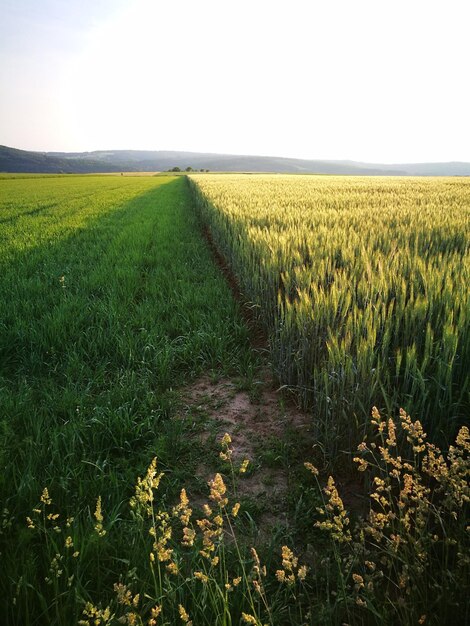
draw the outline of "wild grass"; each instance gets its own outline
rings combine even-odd
[[[374,407],[371,421],[372,433],[358,445],[357,470],[367,475],[368,511],[364,518],[352,523],[332,477],[328,477],[323,505],[317,509],[322,518],[315,525],[327,532],[332,539],[332,555],[338,575],[336,610],[350,623],[413,624],[434,623],[438,624],[467,623],[470,616],[470,563],[468,513],[470,498],[468,479],[470,472],[470,434],[467,426],[461,427],[455,442],[444,456],[438,447],[428,441],[420,420],[415,421],[402,409],[398,420],[386,419]],[[319,470],[307,462],[307,467],[317,479]]]
[[[273,366],[281,382],[295,389],[303,405],[311,409],[319,438],[331,458],[354,445],[363,432],[371,405],[381,407],[390,414],[400,406],[417,412],[433,437],[447,445],[469,416],[470,331],[469,314],[470,257],[469,252],[470,182],[464,178],[440,179],[255,175],[192,175],[188,178],[202,216],[210,227],[214,239],[235,272],[247,299],[252,302],[268,332]]]
[[[47,558],[43,572],[49,594],[41,599],[50,609],[50,623],[67,623],[67,616],[80,609],[80,626],[111,625],[167,626],[178,624],[225,626],[235,624],[312,626],[318,624],[434,624],[467,623],[470,612],[468,595],[470,570],[468,514],[470,491],[468,486],[470,442],[469,428],[463,426],[446,456],[428,441],[420,423],[401,411],[399,421],[385,420],[374,408],[369,436],[359,445],[358,470],[369,479],[367,516],[354,520],[345,507],[332,476],[328,478],[317,512],[312,515],[311,523],[331,538],[330,548],[319,541],[312,549],[294,549],[276,536],[269,549],[251,544],[241,521],[245,513],[235,494],[239,477],[246,469],[246,464],[236,467],[232,461],[231,437],[226,434],[220,441],[220,459],[230,467],[225,476],[217,472],[208,484],[206,500],[194,510],[184,487],[172,503],[159,493],[166,478],[154,457],[144,475],[138,478],[129,505],[118,521],[108,514],[99,496],[90,511],[87,527],[77,534],[75,518],[61,519],[50,492],[44,489],[26,522],[31,545],[41,546]],[[120,526],[124,526],[131,549],[117,555],[106,586],[89,595],[83,591],[92,559],[94,567],[110,565],[110,545]],[[304,464],[317,483],[319,493],[322,486],[317,469],[310,463]],[[18,584],[15,600],[19,606],[27,589]],[[406,454],[398,454],[399,445]]]

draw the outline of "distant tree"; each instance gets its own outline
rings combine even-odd
[[[170,172],[179,172],[182,170],[177,166],[174,167],[168,170]]]
[[[185,171],[188,172],[193,171],[193,168],[190,166],[188,166]]]

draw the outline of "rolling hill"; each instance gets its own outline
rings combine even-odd
[[[374,164],[343,160],[308,160],[278,157],[216,154],[208,153],[169,151],[110,150],[76,153],[54,152],[37,152],[21,150],[5,146],[0,146],[0,171],[5,172],[36,173],[95,173],[129,171],[165,171],[174,167],[200,169],[207,169],[212,171],[264,172],[374,175],[413,175],[424,176],[455,175],[470,176],[470,163],[459,162],[407,164]]]

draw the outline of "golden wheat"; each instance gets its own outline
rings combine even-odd
[[[469,229],[470,219],[470,180],[462,178],[397,178],[255,175],[193,175],[189,179],[203,218],[209,226],[216,244],[232,267],[247,298],[255,304],[268,331],[273,364],[280,380],[296,389],[304,405],[313,407],[318,433],[334,454],[345,433],[352,444],[372,405],[377,404],[392,412],[402,403],[420,414],[431,433],[455,434],[455,424],[464,419],[468,410],[470,347],[469,310],[470,282]]]

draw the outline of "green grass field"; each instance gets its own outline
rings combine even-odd
[[[58,508],[64,512],[89,518],[89,506],[101,493],[104,507],[117,520],[131,494],[136,477],[157,453],[162,464],[172,467],[172,484],[191,475],[197,454],[182,434],[166,418],[175,409],[175,388],[210,369],[245,375],[253,365],[248,348],[247,332],[227,285],[214,265],[191,208],[184,178],[63,177],[1,180],[0,230],[1,234],[0,281],[3,296],[0,305],[0,456],[1,460],[0,497],[10,516],[22,522],[29,515],[44,487],[49,487]],[[33,553],[29,540],[15,524],[16,533],[2,536],[1,603],[11,596],[12,585],[23,577],[19,603],[9,616],[13,623],[51,623],[54,618],[43,595],[49,591],[41,573],[46,566],[41,553]]]
[[[387,184],[388,195],[363,178],[346,188],[349,179],[318,178],[313,194],[308,177],[198,177],[200,212],[185,176],[1,176],[0,186],[0,624],[10,626],[119,626],[236,626],[391,625],[466,623],[470,618],[468,517],[470,436],[463,413],[468,401],[468,305],[458,280],[469,272],[466,240],[467,183],[441,180],[428,198],[427,183],[402,179]],[[253,407],[256,458],[246,467],[240,460],[240,425],[232,424],[233,442],[211,422],[203,400],[188,408],[183,394],[200,378],[230,381],[232,396],[244,389]],[[271,366],[310,408],[315,440],[294,427],[269,435],[260,394]],[[244,315],[202,234],[208,226],[268,331],[269,351],[254,350]],[[419,418],[434,419],[433,411],[461,427],[455,444],[441,451],[426,439]],[[370,212],[370,195],[379,207],[388,203],[388,232],[377,212],[369,222],[369,241],[376,241],[377,268],[362,244],[361,211]],[[418,220],[424,261],[418,265],[413,233],[415,208],[429,203],[429,224]],[[411,291],[399,276],[403,254],[388,273],[387,250],[406,249],[406,269],[417,285]],[[406,204],[401,239],[391,243],[395,212],[389,198]],[[401,314],[387,317],[390,302],[381,302],[391,283]],[[432,333],[425,319],[427,305],[421,282],[432,297],[435,327]],[[286,480],[286,501],[268,501],[277,480]],[[393,390],[401,341],[405,384]],[[262,475],[265,470],[267,497],[248,490]],[[418,391],[432,375],[438,387],[421,399]],[[338,489],[329,472],[337,466],[340,450],[342,465]],[[350,447],[341,436],[351,416],[360,426],[349,429]],[[341,202],[360,220],[354,234]],[[211,408],[223,418],[224,404],[214,396]],[[301,391],[316,384],[317,404]],[[355,308],[350,310],[352,279],[357,280]],[[376,336],[380,337],[383,355],[375,365]],[[383,404],[364,423],[377,396]],[[326,210],[317,197],[325,192],[331,205]],[[429,227],[440,211],[442,230]],[[354,237],[357,245],[348,252],[345,242]],[[448,216],[440,209],[443,199],[450,205]],[[403,401],[411,415],[397,411]],[[284,395],[278,393],[279,406],[287,405]],[[374,335],[376,317],[383,325]]]

